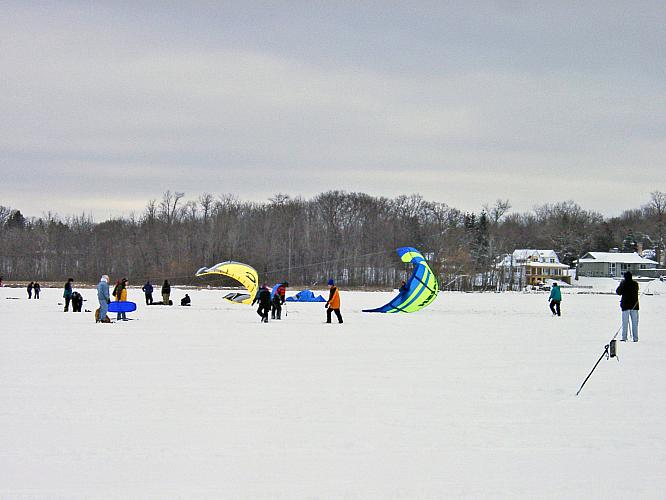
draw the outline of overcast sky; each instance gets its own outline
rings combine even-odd
[[[0,204],[20,209],[25,215],[91,213],[97,220],[142,211],[146,202],[170,188],[194,199],[202,193],[233,193],[246,200],[264,200],[278,192],[309,197],[332,188],[388,196],[416,193],[464,210],[477,210],[499,198],[511,200],[513,211],[528,211],[538,204],[572,199],[584,207],[611,216],[646,203],[652,190],[666,191],[666,11],[664,1],[428,2],[313,2],[191,1],[41,2],[0,0]]]

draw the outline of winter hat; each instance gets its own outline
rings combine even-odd
[[[631,280],[632,278],[632,273],[630,271],[626,271],[624,274],[624,278],[628,280]]]
[[[328,285],[330,286],[334,285],[334,281],[333,279],[329,279],[328,281]]]
[[[109,279],[108,275],[102,275],[101,280],[102,281],[103,281],[108,283]]]

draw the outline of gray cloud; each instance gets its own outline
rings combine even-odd
[[[370,2],[352,6],[293,3],[276,10],[263,4],[171,3],[69,3],[48,8],[11,1],[0,24],[2,35],[0,99],[0,202],[34,215],[50,209],[66,214],[92,211],[98,219],[142,209],[145,202],[168,189],[186,191],[188,195],[234,192],[244,199],[264,199],[277,192],[309,196],[328,189],[348,189],[389,196],[415,192],[469,211],[499,197],[510,199],[517,210],[528,210],[535,204],[572,198],[584,206],[610,214],[642,204],[654,189],[666,190],[665,158],[664,12],[659,3],[561,3],[536,6],[510,2],[446,7],[426,2],[410,8]]]

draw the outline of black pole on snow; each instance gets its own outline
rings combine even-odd
[[[579,389],[576,394],[576,396],[578,396],[582,390],[584,386],[595,370],[604,357],[604,356],[608,356],[609,352],[609,348],[610,344],[607,344],[602,354],[594,366],[581,385]]]

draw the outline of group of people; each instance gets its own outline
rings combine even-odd
[[[627,341],[628,337],[629,325],[631,323],[632,342],[638,342],[639,302],[639,285],[633,278],[631,271],[626,271],[623,276],[624,278],[616,289],[616,294],[621,296],[620,306],[622,313],[622,332],[621,341]],[[561,316],[561,306],[562,296],[560,287],[557,283],[553,283],[549,297],[550,310],[553,316]]]
[[[251,305],[258,303],[257,313],[260,317],[262,323],[268,323],[268,314],[271,313],[271,319],[277,320],[281,320],[282,307],[286,301],[286,289],[288,286],[288,282],[283,282],[277,286],[273,294],[265,283],[260,287]],[[331,323],[332,315],[334,313],[338,319],[338,323],[343,323],[343,319],[340,310],[340,293],[333,279],[328,279],[329,293],[329,297],[325,304],[326,312],[326,323]]]
[[[100,307],[97,317],[98,322],[106,323],[110,322],[108,315],[108,307],[111,302],[111,296],[117,301],[127,301],[127,293],[128,279],[124,278],[116,282],[113,292],[109,293],[109,278],[106,274],[101,277],[97,287],[97,294]],[[146,305],[173,305],[170,298],[171,292],[171,287],[168,280],[165,279],[161,289],[162,301],[156,302],[153,299],[154,286],[149,280],[143,285],[142,290],[144,292]],[[191,305],[191,299],[187,293],[181,300],[181,306],[187,306]],[[126,312],[117,312],[117,321],[127,321]]]
[[[34,294],[34,299],[39,299],[40,297],[41,285],[37,282],[32,281],[28,284],[27,289],[28,299],[29,299],[33,298],[33,294]]]
[[[151,282],[149,280],[142,286],[142,291],[144,292],[146,305],[173,305],[170,299],[171,289],[170,284],[168,280],[164,280],[161,290],[162,300],[161,302],[154,302],[153,297],[154,288]]]
[[[265,283],[260,287],[251,305],[258,303],[257,313],[260,317],[262,323],[268,323],[268,314],[271,313],[271,319],[276,320],[281,320],[282,306],[286,300],[286,289],[289,284],[286,282],[279,284],[273,295]]]
[[[84,302],[83,296],[77,291],[73,290],[73,286],[74,280],[70,277],[64,285],[64,290],[63,294],[64,302],[64,312],[68,312],[71,303],[72,308],[72,312],[82,312],[83,300]]]

